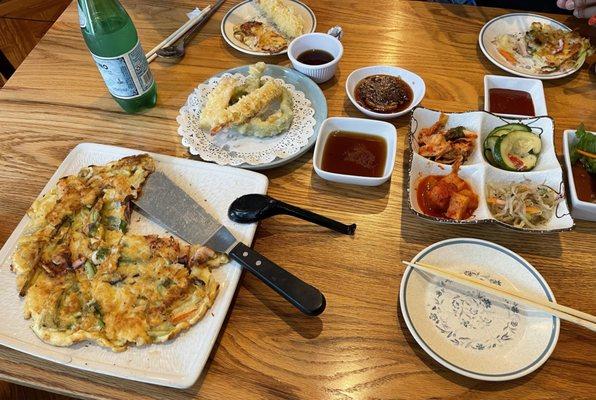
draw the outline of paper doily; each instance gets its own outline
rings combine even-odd
[[[269,76],[263,76],[263,80],[273,79],[289,90],[293,100],[293,122],[288,130],[276,136],[265,138],[259,138],[240,134],[234,128],[211,135],[210,131],[199,127],[199,116],[208,96],[217,85],[220,79],[231,74],[223,74],[222,76],[212,78],[206,83],[200,84],[189,96],[186,103],[181,109],[177,121],[179,125],[178,132],[182,139],[182,144],[189,149],[191,154],[200,156],[203,160],[216,162],[217,164],[237,166],[243,164],[258,165],[271,162],[277,158],[286,158],[297,153],[300,149],[308,144],[308,139],[313,135],[316,122],[314,117],[315,111],[303,92],[296,90],[294,86],[279,79],[275,79]],[[247,77],[240,74],[233,75],[242,84]]]

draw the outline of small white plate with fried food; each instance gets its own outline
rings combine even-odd
[[[190,94],[177,119],[179,126],[178,132],[182,138],[182,143],[192,154],[221,165],[228,165],[252,169],[267,169],[290,162],[304,153],[315,143],[318,126],[328,116],[324,95],[315,83],[306,77],[288,68],[258,63],[253,65],[236,68],[217,75],[202,83]]]
[[[221,32],[224,39],[230,46],[243,53],[259,56],[266,56],[283,54],[287,53],[287,47],[291,40],[303,34],[314,32],[316,27],[316,18],[312,10],[300,1],[294,0],[247,0],[231,8],[221,21]]]

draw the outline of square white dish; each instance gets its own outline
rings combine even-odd
[[[511,229],[527,232],[542,233],[570,230],[575,226],[566,201],[562,170],[556,156],[554,142],[554,126],[551,117],[506,118],[484,111],[473,111],[457,113],[444,113],[450,116],[446,128],[460,125],[479,134],[473,152],[460,169],[460,175],[469,184],[479,198],[479,206],[470,218],[463,220],[454,220],[425,215],[418,204],[417,193],[419,180],[428,175],[447,175],[451,170],[451,166],[432,161],[418,154],[417,138],[421,129],[429,127],[438,121],[441,112],[418,106],[412,113],[409,138],[410,148],[410,164],[408,172],[408,199],[410,209],[420,217],[434,222],[454,224],[472,224],[484,222],[495,223]],[[551,220],[541,229],[517,228],[494,219],[486,203],[487,183],[517,182],[527,181],[535,185],[546,184],[556,191],[562,197]],[[496,127],[509,123],[525,123],[541,138],[542,147],[536,167],[530,171],[522,172],[501,170],[489,164],[482,154],[483,143],[486,136]]]
[[[387,122],[368,119],[344,117],[332,117],[325,120],[322,124],[319,131],[313,157],[313,166],[317,175],[327,180],[341,183],[368,186],[377,186],[387,181],[391,176],[394,168],[397,146],[397,132],[395,126]],[[387,147],[387,151],[383,176],[379,177],[372,177],[342,174],[325,171],[321,166],[322,165],[323,155],[327,140],[330,134],[335,131],[353,132],[366,135],[381,137],[386,141]]]
[[[167,343],[138,347],[131,346],[126,351],[118,353],[88,342],[64,348],[51,346],[39,340],[29,327],[30,322],[22,317],[23,299],[18,296],[14,275],[9,268],[11,257],[17,241],[29,219],[26,215],[17,226],[0,251],[0,284],[6,290],[0,291],[0,344],[28,354],[75,368],[126,379],[179,388],[186,388],[194,384],[201,372],[216,340],[232,299],[241,274],[241,267],[233,261],[213,271],[214,278],[220,283],[220,291],[213,306],[197,324]],[[266,193],[268,182],[266,176],[250,171],[150,153],[156,161],[157,170],[163,171],[212,215],[221,222],[241,241],[248,245],[252,242],[257,224],[237,224],[227,219],[227,210],[230,203],[239,196],[250,193]],[[80,168],[92,164],[103,164],[126,156],[145,152],[120,147],[83,143],[73,149],[58,168],[41,193],[46,193],[60,177],[78,172]],[[133,232],[165,235],[166,231],[135,211],[132,215],[129,229]]]
[[[564,156],[565,163],[569,186],[572,210],[571,212],[574,218],[592,221],[596,221],[596,204],[580,200],[577,195],[570,157],[571,157],[571,147],[577,140],[575,134],[576,130],[565,130],[563,134]],[[596,134],[595,132],[591,132],[592,134]]]
[[[531,96],[535,112],[535,116],[544,116],[548,115],[542,81],[537,79],[511,77],[507,76],[491,75],[484,75],[484,111],[490,112],[490,101],[489,90],[494,88],[518,90],[527,92]],[[526,118],[530,116],[511,114],[505,114],[495,113],[495,114],[504,116]]]

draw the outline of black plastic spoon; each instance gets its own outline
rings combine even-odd
[[[275,199],[267,195],[255,194],[249,194],[237,198],[230,206],[228,212],[229,218],[233,221],[241,223],[253,223],[272,216],[281,214],[290,215],[316,224],[333,230],[343,234],[353,235],[356,228],[356,224],[347,225],[320,215]]]

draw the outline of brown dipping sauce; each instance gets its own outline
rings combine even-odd
[[[366,77],[358,82],[355,89],[355,96],[357,103],[371,111],[381,113],[393,113],[405,110],[412,102],[413,98],[413,92],[410,86],[399,77],[388,75],[379,74]]]
[[[535,111],[533,101],[530,93],[524,91],[508,89],[494,88],[489,89],[489,107],[491,112],[505,114],[510,114],[530,116],[535,116]]]
[[[368,177],[383,177],[387,155],[387,144],[384,138],[355,132],[335,131],[328,136],[324,149],[322,159],[322,169],[328,172]]]
[[[596,202],[596,175],[588,172],[581,163],[577,162],[572,166],[572,171],[576,192],[579,200],[587,202]]]
[[[310,49],[312,50],[307,50],[298,55],[297,60],[301,63],[309,65],[321,65],[326,64],[334,60],[333,55],[326,51],[317,49]]]

